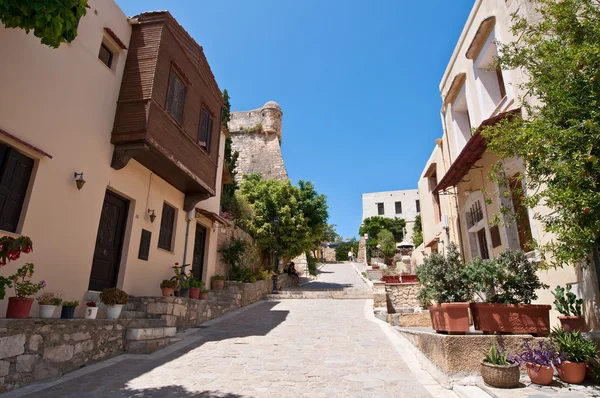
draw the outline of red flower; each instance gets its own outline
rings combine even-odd
[[[174,264],[177,266],[180,264],[177,262]]]
[[[591,211],[589,207],[586,207],[582,209],[582,213],[585,214],[589,213]]]

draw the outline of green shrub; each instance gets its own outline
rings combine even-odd
[[[565,360],[573,362],[582,363],[587,362],[597,356],[596,347],[593,341],[584,338],[579,331],[566,331],[560,328],[554,328],[550,335],[550,340],[563,355]]]
[[[122,290],[115,288],[107,288],[102,291],[99,296],[101,301],[107,306],[116,305],[123,305],[127,304],[128,300],[128,294]]]
[[[508,354],[500,347],[497,346],[496,342],[492,342],[489,351],[485,353],[484,362],[494,365],[506,365],[512,362],[508,359]]]
[[[316,276],[317,274],[317,262],[310,252],[311,251],[306,251],[307,264],[309,271],[310,275]]]

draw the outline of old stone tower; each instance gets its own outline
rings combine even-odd
[[[245,174],[260,173],[264,179],[275,179],[282,180],[288,178],[281,152],[280,143],[282,132],[282,112],[280,106],[275,102],[269,101],[261,108],[248,111],[232,112],[228,126],[232,140],[232,149],[239,152],[236,179],[239,183]]]

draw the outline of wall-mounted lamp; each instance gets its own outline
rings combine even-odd
[[[152,224],[154,222],[156,218],[155,211],[152,209],[148,209],[149,217]]]
[[[78,190],[81,190],[84,185],[86,182],[83,178],[83,173],[84,172],[80,173],[75,172],[74,175],[75,180]]]

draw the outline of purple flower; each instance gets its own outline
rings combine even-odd
[[[39,283],[39,285],[42,287],[40,288],[45,288],[47,285],[45,280],[41,280]]]

